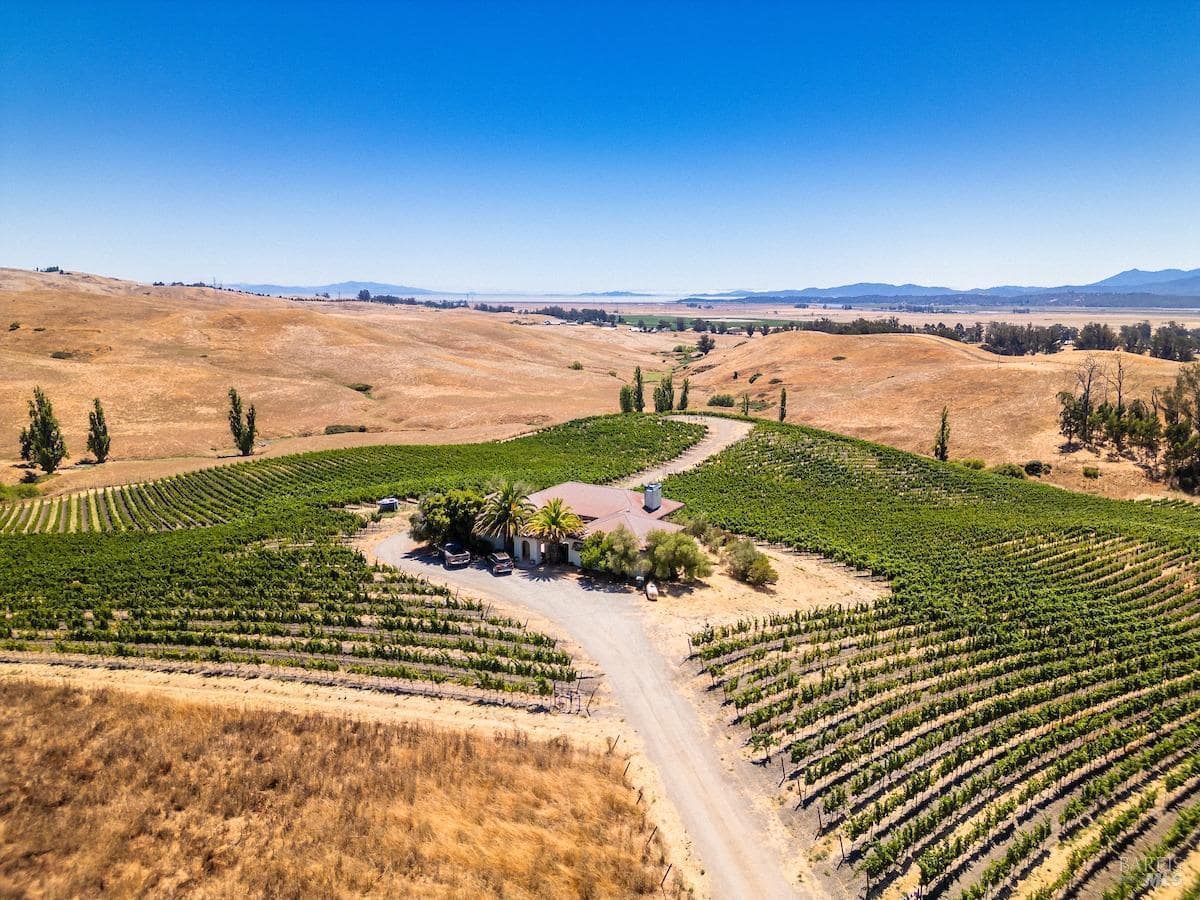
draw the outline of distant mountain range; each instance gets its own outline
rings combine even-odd
[[[1176,269],[1145,271],[1134,268],[1090,284],[1049,287],[1008,285],[960,290],[939,286],[862,282],[831,287],[758,291],[742,290],[695,294],[685,300],[738,300],[748,302],[773,302],[808,300],[890,299],[935,300],[962,303],[978,303],[987,298],[1013,300],[1036,305],[1113,305],[1118,296],[1129,305],[1153,306],[1155,297],[1193,299],[1191,306],[1200,306],[1200,268],[1190,270]],[[254,293],[287,296],[315,296],[328,293],[331,297],[354,297],[364,288],[373,294],[388,294],[400,296],[437,295],[464,296],[469,292],[448,292],[397,284],[368,281],[345,281],[323,285],[233,284],[228,287]],[[659,295],[623,290],[547,295],[551,296],[617,300],[654,297]],[[1177,300],[1163,300],[1163,306],[1179,307],[1183,305]],[[1107,294],[1108,300],[1089,300]],[[531,294],[514,295],[529,298]]]
[[[332,297],[354,297],[364,288],[372,294],[404,296],[429,295],[465,296],[471,293],[481,293],[491,296],[501,297],[505,296],[526,297],[535,295],[512,292],[483,292],[441,291],[405,285],[367,281],[346,281],[323,285],[289,285],[237,283],[226,285],[231,288],[251,293],[285,296],[306,297],[328,294]],[[547,294],[547,296],[573,296],[581,298],[649,298],[657,295],[624,290],[614,290],[601,292],[585,292],[574,294]]]
[[[1005,298],[1031,298],[1047,295],[1097,295],[1101,294],[1150,295],[1169,297],[1200,297],[1200,268],[1190,270],[1168,269],[1153,271],[1131,269],[1091,284],[1048,287],[1010,285],[960,290],[937,286],[862,282],[826,288],[789,289],[773,291],[729,291],[716,294],[696,294],[696,298],[718,299],[771,300],[877,298],[966,298],[971,296]]]

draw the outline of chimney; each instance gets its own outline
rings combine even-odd
[[[646,485],[644,496],[644,509],[648,512],[655,512],[661,507],[662,497],[662,487],[661,483],[656,482]]]

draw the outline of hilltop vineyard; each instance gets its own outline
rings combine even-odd
[[[577,678],[570,657],[549,638],[428,583],[370,566],[341,540],[359,529],[362,519],[339,507],[392,493],[407,497],[442,486],[482,486],[497,474],[518,476],[538,486],[572,478],[600,481],[621,477],[674,456],[700,438],[704,428],[681,422],[629,416],[577,421],[517,440],[484,445],[382,447],[326,452],[220,467],[153,483],[0,508],[8,533],[0,537],[0,650],[145,658],[164,664],[192,663],[348,679],[375,679],[396,687],[405,682],[513,694],[548,695]]]
[[[873,895],[884,889],[977,898],[1004,895],[1133,897],[1143,892],[1200,839],[1200,596],[1197,556],[1200,512],[1190,504],[1113,502],[945,464],[884,447],[794,426],[760,425],[749,439],[667,484],[667,490],[719,526],[828,557],[890,579],[893,593],[879,604],[832,608],[714,628],[693,636],[697,656],[754,751],[781,766],[835,864],[842,852]]]

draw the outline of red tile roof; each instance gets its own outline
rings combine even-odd
[[[567,482],[530,494],[528,499],[537,507],[541,507],[551,499],[560,498],[575,513],[585,520],[598,520],[621,513],[657,520],[681,508],[684,503],[663,498],[659,509],[652,512],[644,509],[644,495],[640,492],[579,482]]]
[[[652,518],[648,515],[624,511],[611,514],[587,523],[583,531],[585,535],[596,533],[608,533],[622,526],[632,532],[644,548],[649,532],[656,531],[677,532],[683,530],[681,525]]]

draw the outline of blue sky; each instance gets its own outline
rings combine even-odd
[[[457,290],[680,290],[805,287],[861,280],[912,281],[962,287],[1001,283],[1050,284],[1090,281],[1129,267],[1200,266],[1200,3],[548,3],[324,4],[306,3],[12,3],[0,4],[0,265],[50,265],[133,278],[317,283],[354,277]]]

